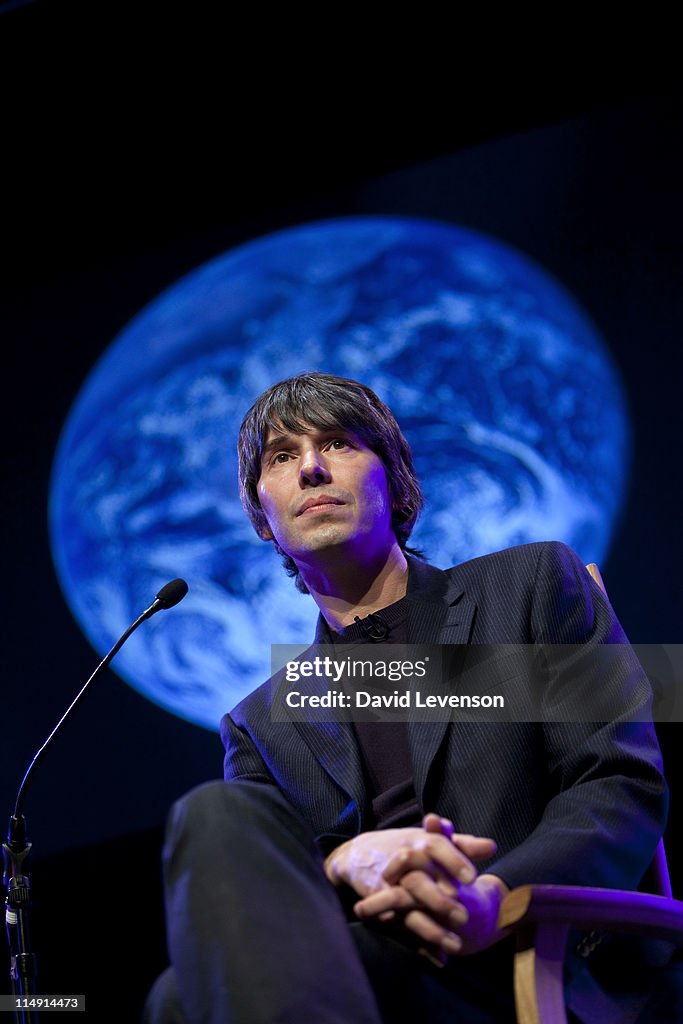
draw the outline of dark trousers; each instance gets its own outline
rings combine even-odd
[[[513,1021],[511,949],[506,942],[472,958],[453,958],[445,969],[436,968],[416,952],[405,933],[379,925],[348,921],[340,895],[324,876],[320,854],[311,836],[276,787],[254,782],[214,782],[198,787],[175,804],[169,818],[163,853],[168,945],[172,967],[158,979],[148,998],[143,1020],[148,1024],[392,1024],[414,1017],[435,1024],[505,1024]]]

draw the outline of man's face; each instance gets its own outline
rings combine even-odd
[[[354,433],[343,429],[323,430],[312,427],[304,433],[270,430],[263,450],[260,475],[257,487],[259,499],[268,524],[262,535],[266,539],[273,539],[297,564],[314,566],[335,548],[351,561],[388,551],[396,541],[391,524],[392,510],[385,470],[380,458]]]

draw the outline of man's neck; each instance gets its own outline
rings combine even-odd
[[[397,543],[381,558],[371,565],[366,561],[361,565],[355,563],[338,565],[334,571],[316,574],[314,578],[309,578],[309,574],[304,575],[309,591],[331,629],[338,630],[352,623],[357,615],[362,618],[403,598],[406,594],[408,577],[408,565],[402,550]]]

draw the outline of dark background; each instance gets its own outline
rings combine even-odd
[[[0,680],[3,728],[0,814],[10,815],[26,765],[99,660],[69,613],[51,564],[46,515],[50,468],[63,421],[95,361],[127,321],[161,290],[197,265],[244,241],[302,221],[358,213],[427,215],[486,232],[521,249],[560,279],[583,305],[604,336],[625,379],[635,431],[629,496],[603,574],[613,603],[632,641],[678,643],[683,602],[680,579],[681,336],[683,328],[683,90],[663,57],[654,71],[629,58],[610,66],[602,52],[514,52],[511,60],[470,54],[467,34],[451,35],[444,46],[443,26],[334,24],[258,19],[219,23],[181,8],[163,18],[152,4],[38,2],[0,6],[0,65],[3,69],[2,188],[3,597]],[[92,1019],[136,1020],[145,990],[165,962],[159,869],[162,824],[171,801],[190,787],[222,773],[219,737],[161,711],[107,672],[69,721],[32,781],[26,804],[35,905],[32,920],[41,991],[86,992]],[[672,816],[666,839],[675,894],[683,887],[676,823],[681,815],[680,725],[659,727],[672,793]]]

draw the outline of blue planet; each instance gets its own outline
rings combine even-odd
[[[52,471],[49,530],[57,573],[72,612],[97,652],[102,656],[168,580],[181,575],[191,588],[182,604],[153,618],[136,633],[111,664],[123,679],[161,708],[214,731],[222,714],[270,674],[271,644],[305,643],[312,636],[317,608],[287,578],[271,545],[258,540],[241,508],[237,488],[236,438],[242,416],[265,387],[296,372],[318,370],[361,379],[392,407],[413,449],[427,504],[412,540],[434,564],[444,567],[505,546],[545,538],[568,542],[585,561],[604,561],[627,483],[631,435],[624,391],[608,348],[586,313],[553,276],[506,243],[454,225],[416,218],[367,216],[311,222],[259,238],[211,260],[174,284],[140,312],[111,344],[85,382],[62,431]]]

